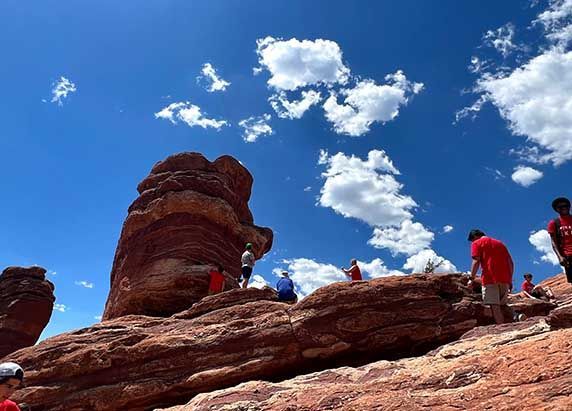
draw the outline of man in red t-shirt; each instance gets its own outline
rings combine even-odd
[[[208,294],[211,295],[219,293],[223,291],[225,282],[225,278],[223,274],[224,270],[221,264],[218,264],[216,270],[212,269],[209,273],[210,280]]]
[[[22,368],[17,364],[10,362],[0,364],[0,411],[20,411],[20,408],[13,402],[8,399],[13,393],[15,389],[19,387],[23,381],[24,375]]]
[[[475,281],[475,279],[480,267],[482,271],[481,276],[483,303],[490,306],[494,319],[497,324],[501,324],[505,322],[503,314],[503,310],[508,311],[507,301],[509,292],[512,288],[512,279],[514,268],[513,261],[507,248],[501,241],[488,237],[481,230],[475,229],[470,231],[468,238],[471,243],[471,255],[472,259],[471,274],[471,281]],[[512,314],[510,317],[512,322]]]
[[[570,200],[564,197],[558,197],[552,203],[552,208],[560,215],[555,219],[550,221],[548,225],[547,230],[551,237],[552,247],[557,257],[560,264],[564,267],[568,283],[572,283],[572,217],[570,214]]]
[[[342,268],[342,270],[347,276],[351,278],[352,281],[361,281],[362,279],[361,271],[357,264],[357,260],[353,258],[350,262],[351,267],[348,269]]]

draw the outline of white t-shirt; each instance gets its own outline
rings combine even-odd
[[[247,250],[242,254],[241,260],[243,268],[245,266],[252,268],[253,268],[255,264],[255,259],[254,255],[251,251]]]

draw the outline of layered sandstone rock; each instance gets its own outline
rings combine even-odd
[[[257,411],[270,410],[315,411],[338,410],[354,411],[371,410],[387,411],[400,410],[417,411],[426,410],[445,411],[461,409],[510,411],[517,410],[569,410],[572,406],[572,357],[570,353],[571,329],[551,331],[547,324],[543,321],[523,327],[519,324],[502,326],[502,332],[470,337],[444,346],[425,356],[397,361],[381,361],[357,368],[344,367],[298,377],[278,383],[252,381],[232,388],[199,395],[185,406],[173,407],[168,411]]]
[[[240,257],[247,242],[253,243],[255,255],[259,258],[270,249],[273,237],[271,229],[255,226],[248,206],[253,180],[252,176],[240,163],[230,156],[222,156],[212,163],[198,153],[183,153],[171,156],[155,165],[148,176],[138,186],[139,196],[130,207],[118,244],[111,275],[111,288],[103,318],[110,319],[132,314],[156,316],[168,316],[186,309],[207,295],[208,283],[208,272],[212,266],[221,263],[228,274],[227,289],[239,287],[235,279],[240,273]]]
[[[55,299],[53,292],[54,288],[53,284],[45,279],[46,270],[40,267],[7,267],[0,276],[0,358],[22,348],[35,344],[49,321],[51,316]]]
[[[322,288],[294,306],[272,301],[272,290],[236,290],[207,298],[189,310],[169,318],[127,316],[104,322],[91,327],[51,338],[33,347],[19,351],[8,358],[21,364],[27,371],[27,386],[15,394],[15,400],[32,405],[35,411],[86,410],[148,410],[154,407],[183,404],[197,394],[235,385],[241,382],[259,378],[273,380],[345,364],[365,364],[375,360],[422,353],[457,338],[480,323],[486,322],[479,302],[474,299],[463,284],[466,280],[460,275],[417,275],[383,278],[369,281],[337,283]]]

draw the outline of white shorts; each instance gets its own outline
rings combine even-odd
[[[503,283],[493,284],[483,285],[482,292],[483,304],[492,305],[507,305],[509,290],[510,287],[509,284]]]

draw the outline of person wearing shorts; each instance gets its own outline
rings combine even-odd
[[[252,274],[255,263],[255,257],[253,253],[253,247],[251,243],[247,243],[245,247],[245,251],[242,255],[241,260],[242,266],[241,270],[243,279],[242,288],[247,288],[249,280]]]
[[[471,255],[472,259],[471,272],[471,281],[475,281],[476,275],[481,267],[481,277],[483,304],[490,306],[494,319],[497,324],[501,324],[505,322],[505,315],[502,313],[509,310],[507,303],[509,293],[512,288],[512,279],[514,268],[514,263],[506,246],[500,241],[487,236],[481,230],[475,229],[470,231],[468,239],[471,243]],[[512,320],[512,314],[507,316]]]
[[[552,203],[552,207],[558,214],[557,218],[549,222],[547,230],[550,235],[553,249],[560,264],[564,268],[568,284],[572,282],[572,217],[570,211],[571,204],[569,199],[564,197],[558,197]]]

